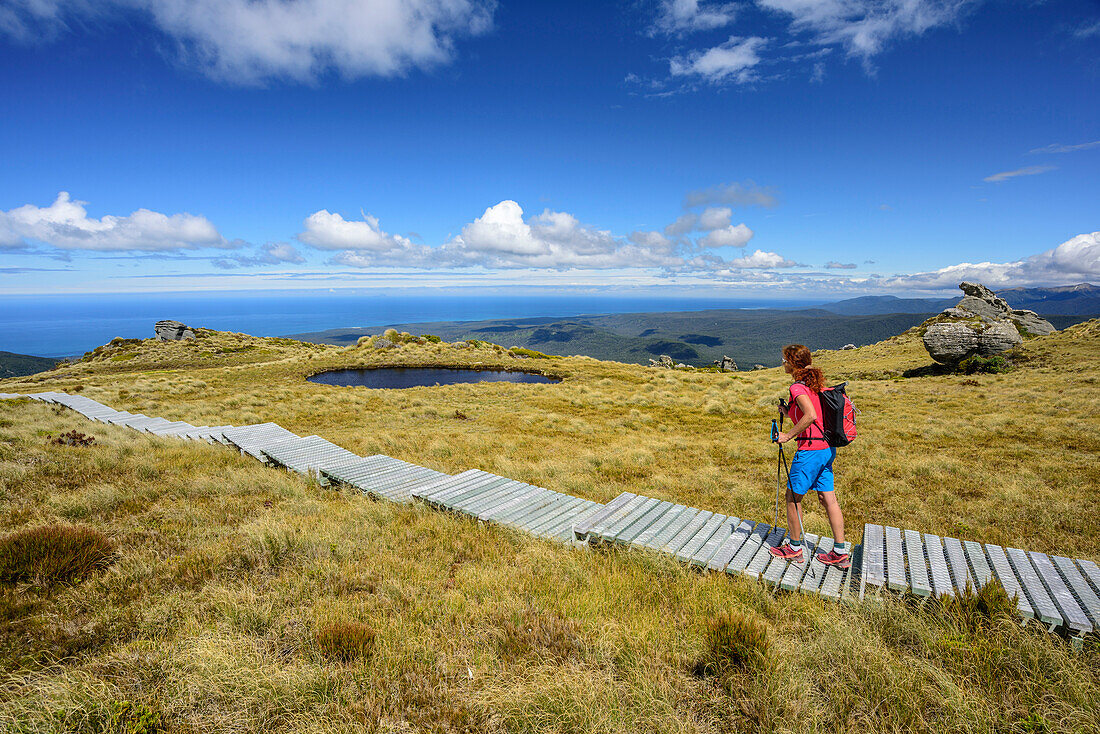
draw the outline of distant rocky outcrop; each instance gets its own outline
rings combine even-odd
[[[673,369],[675,366],[674,360],[668,355],[660,355],[659,359],[655,360],[650,358],[649,362],[651,367],[660,367],[669,369]]]
[[[856,345],[851,343],[845,345],[841,348],[844,350],[851,350],[856,349]]]
[[[724,355],[720,360],[716,360],[712,363],[718,368],[720,372],[733,371],[737,371],[738,367],[733,359],[727,355]]]
[[[955,306],[947,309],[928,323],[923,338],[924,346],[935,361],[951,366],[971,356],[990,357],[1004,352],[1021,343],[1025,336],[1037,336],[1053,333],[1055,328],[1032,311],[1012,309],[1005,301],[983,285],[964,282],[959,285],[965,296]]]
[[[157,322],[154,327],[155,331],[156,339],[160,341],[173,341],[189,339],[194,339],[196,336],[194,331],[186,325],[178,321],[172,320],[162,320]]]

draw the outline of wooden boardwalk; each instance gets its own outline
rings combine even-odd
[[[862,544],[853,545],[851,567],[847,571],[822,564],[815,556],[832,548],[833,539],[804,534],[806,563],[792,563],[773,557],[768,550],[784,540],[785,528],[625,492],[605,505],[474,469],[453,476],[383,455],[361,457],[318,436],[301,437],[275,424],[203,426],[114,410],[87,397],[56,392],[27,395],[0,393],[0,400],[25,398],[65,406],[94,421],[126,427],[153,435],[224,444],[267,464],[315,478],[324,484],[345,484],[382,499],[398,502],[422,501],[432,507],[513,528],[538,537],[574,544],[609,544],[664,554],[701,570],[755,578],[770,586],[835,600],[862,600],[869,594],[895,593],[943,599],[997,580],[1016,601],[1021,620],[1034,620],[1077,641],[1100,628],[1100,569],[1095,562],[872,524],[864,525]]]

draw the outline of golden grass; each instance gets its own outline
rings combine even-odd
[[[106,534],[120,554],[107,572],[50,593],[25,586],[0,594],[0,731],[95,731],[96,722],[143,718],[174,731],[672,731],[1091,731],[1100,727],[1100,650],[1094,641],[1080,652],[1033,626],[1025,628],[975,602],[960,610],[888,600],[851,607],[769,590],[749,580],[701,575],[660,557],[616,550],[579,551],[416,506],[399,506],[325,488],[214,446],[160,439],[87,422],[64,408],[22,402],[0,405],[0,529],[7,533],[47,524],[80,523]],[[787,381],[777,370],[730,374],[677,372],[577,358],[520,360],[491,348],[460,349],[432,343],[387,349],[322,347],[204,332],[193,342],[119,345],[135,356],[118,362],[106,348],[95,360],[0,384],[2,392],[74,391],[121,409],[212,425],[273,420],[300,434],[317,433],[361,454],[384,453],[451,473],[475,467],[603,502],[627,490],[759,519],[771,517],[775,455],[766,431]],[[1100,350],[1100,324],[1093,322],[1026,344],[1029,360],[1010,374],[899,379],[900,372],[928,363],[912,333],[883,344],[816,357],[831,378],[852,377],[849,393],[861,409],[859,440],[837,459],[839,496],[853,534],[867,520],[1096,559],[1094,498],[1099,477],[1094,361]],[[324,368],[384,364],[438,364],[543,369],[567,379],[559,385],[484,384],[374,391],[313,385],[303,378]],[[769,640],[762,664],[699,677],[715,618],[734,612]],[[89,447],[51,445],[46,437],[74,429],[96,436]],[[326,641],[339,629],[360,654],[343,654]],[[808,506],[808,529],[825,531],[824,517]]]

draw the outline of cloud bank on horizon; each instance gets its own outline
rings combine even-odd
[[[598,281],[601,272],[628,284],[631,274],[647,283],[711,282],[765,288],[808,288],[836,292],[951,291],[962,280],[979,281],[991,287],[1050,286],[1100,279],[1100,232],[1082,233],[1054,247],[1016,262],[955,263],[935,270],[886,276],[824,273],[772,251],[746,248],[756,233],[744,223],[733,224],[733,207],[711,205],[736,202],[741,206],[774,207],[775,195],[750,183],[729,184],[691,192],[684,198],[685,213],[660,230],[635,230],[623,236],[582,222],[571,213],[548,210],[526,217],[518,202],[504,199],[461,227],[461,233],[438,245],[427,245],[384,230],[379,218],[361,211],[359,220],[323,209],[308,215],[295,239],[326,260],[320,266],[338,266],[372,272],[401,269],[413,285],[419,275],[443,272],[481,273],[496,285],[523,285],[529,272],[541,271],[560,284]],[[206,217],[185,213],[165,214],[142,208],[127,216],[88,217],[86,204],[61,191],[53,203],[42,208],[29,204],[0,212],[0,251],[46,253],[68,260],[74,251],[155,256],[194,251],[224,251],[207,257],[215,267],[226,269],[307,263],[307,258],[288,242],[271,242],[256,248],[241,240],[227,240]],[[857,270],[857,264],[830,260],[818,266],[826,271]]]

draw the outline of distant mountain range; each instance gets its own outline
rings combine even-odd
[[[1052,315],[1080,316],[1085,315],[1100,315],[1100,287],[1086,283],[1076,285],[1047,288],[1015,288],[1000,291],[996,294],[1005,299],[1013,308],[1031,310],[1043,316]],[[939,299],[899,298],[894,296],[865,296],[824,304],[817,307],[834,313],[848,315],[867,315],[897,313],[936,313],[954,305],[960,300],[961,296]]]
[[[859,346],[883,340],[916,325],[960,300],[961,296],[949,299],[902,299],[891,296],[873,296],[849,299],[809,309],[744,309],[598,315],[569,318],[534,318],[390,324],[400,331],[435,334],[449,341],[479,339],[507,346],[519,346],[558,355],[582,354],[600,359],[643,364],[664,354],[678,361],[701,367],[729,354],[743,370],[756,364],[778,366],[780,349],[787,343],[805,343],[813,348],[838,349],[849,343]],[[1014,307],[1036,310],[1060,329],[1100,313],[1100,288],[1085,284],[1066,288],[1046,289],[1015,289],[1001,293]],[[379,333],[383,327],[332,329],[291,336],[305,341],[349,345],[365,335]],[[1070,313],[1055,315],[1058,309],[1068,309]]]

